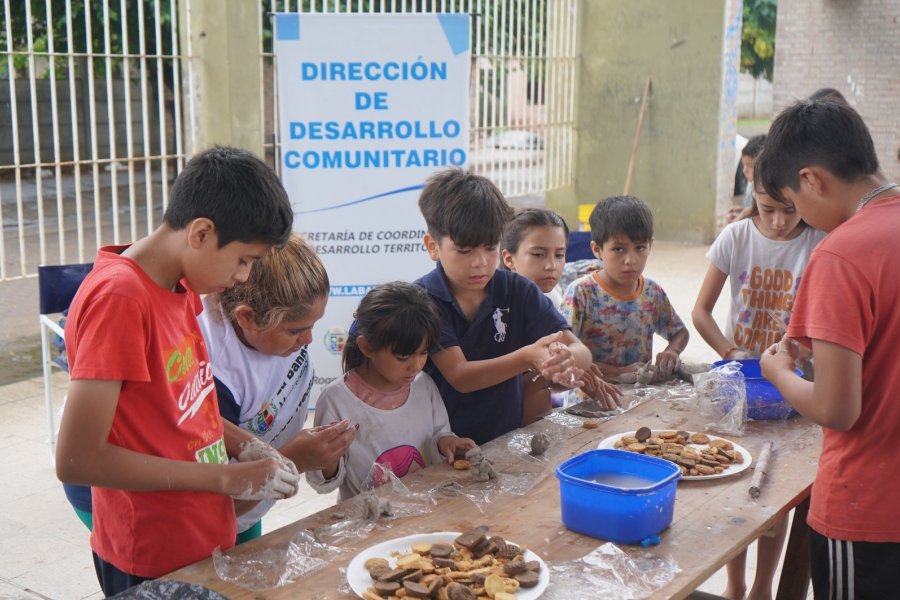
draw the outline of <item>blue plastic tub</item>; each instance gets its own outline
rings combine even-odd
[[[748,418],[754,420],[777,420],[789,418],[797,413],[784,399],[776,387],[761,375],[759,359],[743,359],[735,361],[741,363],[741,372],[744,376],[748,410]],[[732,360],[721,360],[712,364],[714,368],[732,362]],[[797,371],[798,375],[802,375],[802,371]]]
[[[682,471],[674,463],[658,458],[615,449],[596,449],[574,456],[556,467],[556,475],[560,482],[562,521],[568,529],[590,536],[618,543],[635,544],[664,530],[672,522],[676,487]]]

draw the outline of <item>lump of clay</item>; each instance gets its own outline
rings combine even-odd
[[[531,453],[536,456],[543,455],[549,447],[550,443],[549,437],[543,432],[539,432],[532,436],[530,443]]]
[[[382,516],[393,516],[393,510],[389,499],[379,497],[373,493],[368,493],[363,499],[363,519],[370,521],[376,521]]]

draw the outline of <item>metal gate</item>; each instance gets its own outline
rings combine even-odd
[[[190,46],[182,48],[178,25],[190,27],[191,0],[2,0],[0,31],[0,282],[34,276],[38,265],[92,261],[99,246],[133,240],[152,232],[160,223],[170,185],[191,150],[196,99],[188,96],[192,75]],[[270,14],[276,12],[463,12],[473,15],[470,168],[493,179],[509,197],[539,194],[571,183],[574,159],[574,95],[577,0],[260,0],[258,24],[261,42],[262,77],[259,96],[265,113],[262,129],[266,151],[277,158],[279,147]]]
[[[36,265],[92,261],[99,246],[136,239],[152,231],[159,224],[171,182],[184,162],[186,147],[183,124],[182,65],[176,24],[179,7],[190,0],[111,0],[91,1],[53,0],[3,0],[0,36],[0,242],[0,281],[36,275]]]

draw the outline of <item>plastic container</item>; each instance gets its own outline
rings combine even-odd
[[[674,463],[658,458],[615,449],[596,449],[574,456],[556,467],[556,475],[560,482],[562,521],[568,529],[590,536],[618,543],[635,544],[664,530],[672,522],[676,487],[682,472]]]
[[[735,361],[741,363],[741,372],[744,377],[748,411],[747,415],[750,420],[779,420],[789,418],[797,413],[784,399],[776,387],[761,375],[759,359],[742,359]],[[732,362],[732,360],[721,360],[712,364],[714,368]],[[802,371],[797,370],[798,375],[802,375]]]

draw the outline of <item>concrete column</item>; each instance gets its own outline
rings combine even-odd
[[[710,242],[717,232],[717,213],[723,212],[730,196],[736,162],[733,141],[736,130],[736,109],[741,23],[740,0],[631,0],[581,0],[578,6],[579,68],[576,81],[576,171],[574,188],[548,195],[548,205],[562,213],[575,229],[577,204],[592,204],[605,197],[623,193],[643,91],[648,78],[652,83],[633,171],[630,193],[647,201],[654,213],[657,239]]]
[[[258,0],[193,0],[180,3],[180,25],[182,52],[186,54],[190,46],[192,78],[188,78],[188,64],[184,66],[185,91],[193,95],[194,117],[192,122],[186,106],[185,125],[189,153],[193,153],[217,144],[237,146],[263,157],[263,134],[262,129],[260,37]]]

